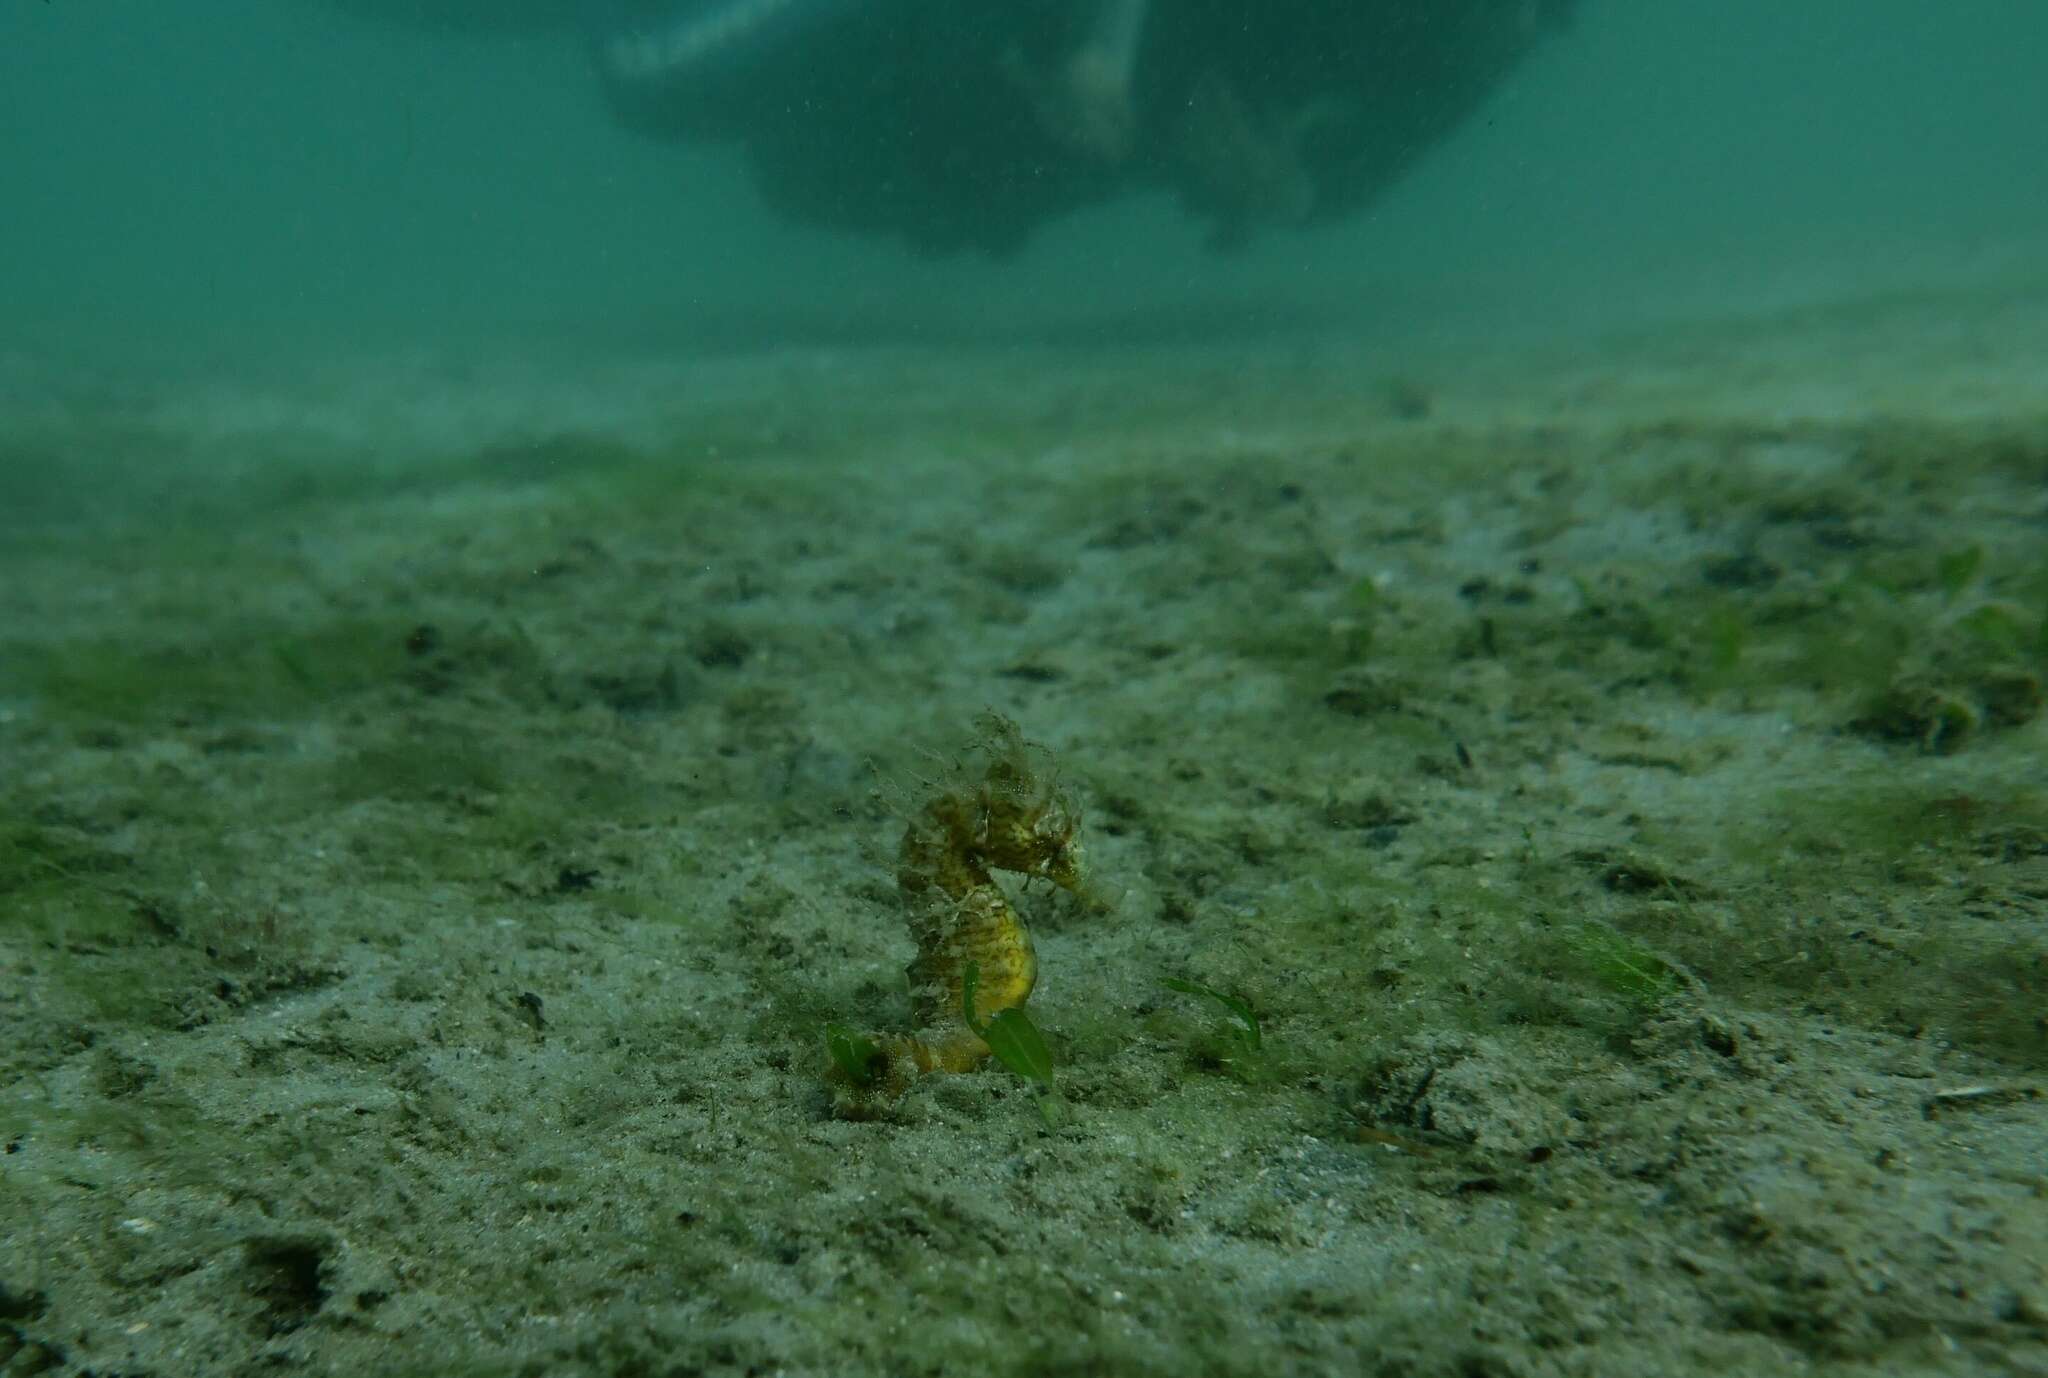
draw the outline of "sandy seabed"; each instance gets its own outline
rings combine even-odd
[[[79,1374],[2048,1374],[2048,629],[2048,292],[1900,294],[1519,351],[1267,339],[1237,346],[775,351],[575,362],[390,360],[275,379],[137,381],[13,360],[0,369],[0,1191],[0,1372]],[[825,1027],[903,1028],[910,943],[893,876],[903,813],[994,709],[1051,750],[1077,799],[1100,912],[1064,893],[1013,885],[1042,966],[1030,1011],[1057,1058],[1054,1123],[1007,1070],[924,1078],[899,1098],[855,1105],[828,1085]]]

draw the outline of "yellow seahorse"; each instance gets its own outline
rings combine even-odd
[[[907,969],[917,1027],[912,1033],[880,1035],[873,1040],[888,1064],[871,1081],[885,1091],[899,1091],[915,1073],[972,1071],[990,1055],[989,1046],[967,1023],[963,1010],[963,981],[970,963],[979,967],[974,1009],[978,1024],[1028,1000],[1036,982],[1037,961],[1028,930],[991,872],[1043,878],[1084,898],[1080,811],[1071,794],[1060,787],[1050,751],[1023,739],[1015,723],[993,712],[982,715],[973,749],[981,762],[961,761],[931,785],[933,794],[911,816],[900,844],[897,877],[917,955]]]

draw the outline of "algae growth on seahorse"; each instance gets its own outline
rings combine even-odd
[[[967,757],[954,763],[939,779],[923,782],[929,795],[911,809],[899,849],[896,878],[917,953],[907,969],[916,1028],[909,1033],[873,1035],[875,1066],[863,1070],[865,1085],[888,1092],[900,1090],[916,1073],[972,1071],[990,1056],[990,1047],[967,1021],[962,990],[970,965],[979,972],[974,1000],[978,1025],[1027,1001],[1037,982],[1037,960],[1026,925],[992,873],[1043,879],[1082,895],[1081,809],[1060,783],[1050,750],[1023,739],[1015,723],[990,712],[977,721],[979,733]]]

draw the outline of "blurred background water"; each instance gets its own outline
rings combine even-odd
[[[555,37],[463,39],[383,26],[320,4],[256,0],[7,0],[0,8],[0,350],[225,361],[406,346],[455,349],[552,337],[903,340],[1072,332],[1265,329],[1307,309],[1355,318],[1360,330],[1417,331],[1445,326],[1541,335],[1635,319],[2020,271],[2048,239],[2048,7],[2031,0],[1931,5],[1922,0],[1587,0],[1572,30],[1540,51],[1456,137],[1361,217],[1218,256],[1164,198],[1139,198],[1062,220],[1013,259],[924,259],[893,243],[788,225],[763,209],[732,152],[638,138],[611,119],[580,44]]]

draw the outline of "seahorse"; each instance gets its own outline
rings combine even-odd
[[[933,794],[909,818],[899,849],[897,880],[917,954],[907,969],[917,1029],[909,1033],[877,1035],[873,1040],[887,1064],[871,1081],[886,1092],[900,1091],[916,1073],[972,1071],[991,1054],[988,1045],[968,1024],[963,1008],[963,983],[969,964],[979,967],[974,1006],[978,1024],[1027,1001],[1037,981],[1037,958],[1025,923],[994,878],[995,870],[1046,880],[1086,899],[1080,807],[1059,781],[1050,750],[1024,740],[1016,724],[992,711],[981,716],[972,750],[981,760],[957,762],[940,780],[928,782]]]

